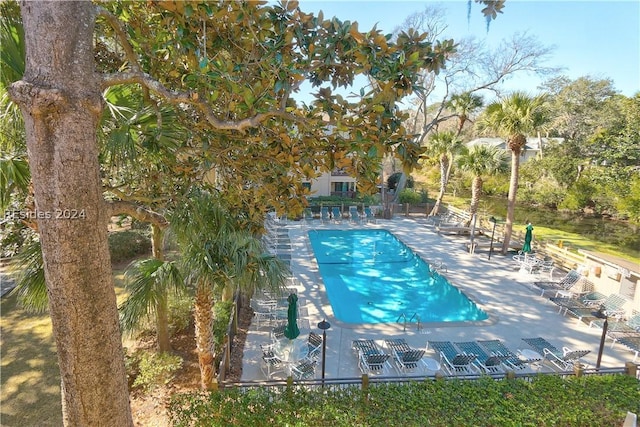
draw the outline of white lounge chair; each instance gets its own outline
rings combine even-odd
[[[554,366],[562,371],[567,371],[571,370],[577,365],[585,366],[586,364],[580,359],[592,351],[588,350],[572,350],[567,347],[563,347],[563,349],[559,350],[545,339],[541,337],[536,337],[534,338],[523,338],[522,340],[538,353],[542,355],[545,361],[549,362]]]

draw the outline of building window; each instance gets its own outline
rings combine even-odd
[[[355,191],[355,183],[353,182],[333,182],[332,185],[332,191],[338,193],[342,192],[343,193],[351,192]]]

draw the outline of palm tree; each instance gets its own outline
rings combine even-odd
[[[547,120],[544,108],[545,97],[541,95],[533,97],[521,92],[515,92],[509,96],[489,105],[483,113],[478,123],[481,130],[496,132],[502,137],[506,138],[506,144],[511,153],[511,172],[504,240],[502,250],[503,255],[508,251],[514,219],[519,170],[519,159],[526,142],[526,135],[537,131]]]
[[[427,149],[427,152],[434,157],[439,157],[441,175],[440,178],[440,191],[433,208],[429,215],[437,215],[444,196],[451,172],[453,158],[455,154],[462,146],[462,140],[457,137],[453,131],[441,131],[431,135]]]
[[[221,299],[223,293],[231,287],[237,286],[249,292],[260,287],[279,289],[283,284],[289,269],[280,259],[267,253],[261,241],[245,228],[212,196],[204,192],[197,192],[171,216],[171,226],[180,247],[184,271],[188,273],[187,282],[195,287],[194,317],[196,340],[201,376],[201,385],[203,389],[211,389],[214,385],[214,363],[213,309],[215,302]]]
[[[181,274],[174,262],[163,261],[157,258],[151,258],[132,262],[125,273],[125,286],[128,291],[129,295],[119,308],[122,330],[131,331],[138,329],[141,324],[141,320],[154,318],[156,328],[158,352],[171,351],[168,323],[168,299],[171,291],[178,295],[186,292]]]
[[[471,216],[477,213],[478,208],[483,185],[483,175],[492,175],[506,169],[506,155],[505,151],[496,147],[479,144],[468,148],[465,147],[457,158],[457,164],[461,169],[469,172],[473,175],[472,188],[472,193],[470,207],[470,212]]]
[[[453,110],[458,118],[458,124],[456,136],[460,136],[466,123],[470,120],[470,115],[477,111],[484,104],[482,96],[470,93],[471,92],[465,92],[461,94],[452,95],[451,99],[447,103],[448,108]]]

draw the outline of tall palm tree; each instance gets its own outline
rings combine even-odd
[[[453,110],[458,118],[458,123],[456,136],[460,136],[466,123],[470,121],[470,116],[484,105],[484,102],[482,96],[468,92],[463,92],[465,93],[452,95],[451,99],[447,103],[448,108]]]
[[[483,186],[483,176],[495,174],[506,169],[506,155],[505,151],[496,147],[479,144],[468,148],[465,147],[457,158],[457,164],[461,169],[469,172],[473,175],[472,188],[472,193],[470,205],[470,212],[471,216],[477,213],[478,208]]]
[[[168,323],[168,299],[171,292],[179,295],[187,292],[181,274],[174,262],[164,261],[157,258],[151,258],[132,262],[125,273],[125,286],[128,291],[129,295],[119,308],[122,330],[127,331],[137,330],[143,319],[153,319],[156,330],[158,352],[171,351]]]
[[[518,184],[520,156],[526,143],[526,135],[534,133],[548,120],[545,111],[545,99],[543,95],[533,97],[523,92],[514,92],[513,94],[489,105],[479,119],[478,124],[481,130],[495,132],[506,139],[507,148],[511,151],[511,173],[508,197],[507,215],[505,226],[505,233],[502,251],[503,255],[508,251],[513,225]]]
[[[434,206],[429,215],[437,215],[448,184],[449,179],[453,162],[453,158],[463,145],[461,139],[459,139],[453,131],[442,131],[434,133],[430,136],[427,148],[427,152],[434,157],[438,157],[439,161],[441,174],[440,179],[440,190]]]
[[[171,226],[180,247],[184,271],[188,273],[187,282],[195,288],[194,316],[196,340],[201,376],[201,385],[203,389],[211,389],[214,385],[214,363],[213,308],[215,303],[229,287],[237,286],[250,292],[256,288],[265,287],[272,289],[278,289],[283,285],[289,269],[280,259],[267,253],[261,241],[245,228],[210,194],[203,192],[197,192],[183,205],[171,215]]]

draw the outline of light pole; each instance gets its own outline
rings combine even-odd
[[[497,221],[492,215],[489,220],[493,225],[490,243],[490,248],[488,256],[488,260],[490,260],[492,254],[494,237],[496,226]]]
[[[605,309],[602,307],[596,312],[591,312],[594,316],[604,320],[602,328],[602,332],[600,344],[597,359],[595,368],[598,370],[600,369],[601,360],[604,348],[606,337],[608,326],[608,316]]]
[[[325,372],[326,360],[326,330],[331,327],[330,323],[325,320],[318,322],[317,327],[323,331],[322,338],[323,338],[322,357],[321,375],[322,383],[322,387],[324,387]]]

